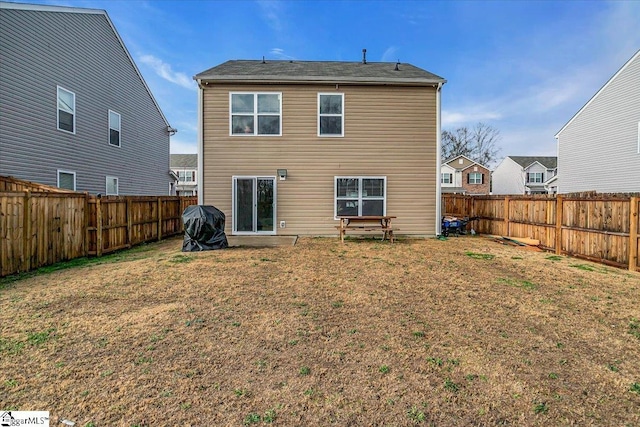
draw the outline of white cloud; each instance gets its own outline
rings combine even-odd
[[[262,10],[267,23],[273,30],[277,32],[281,32],[283,28],[280,16],[282,12],[282,6],[280,2],[274,1],[257,1]]]
[[[170,154],[197,154],[197,142],[193,141],[188,142],[177,140],[175,136],[170,139]]]
[[[139,58],[141,62],[149,66],[162,78],[170,82],[191,90],[197,90],[197,87],[194,81],[184,73],[173,71],[171,65],[166,63],[152,55],[143,55]]]
[[[383,62],[394,62],[399,59],[396,56],[396,52],[399,50],[394,46],[390,46],[392,47],[387,48],[383,54],[381,60]]]
[[[278,48],[272,48],[270,51],[271,54],[280,59],[295,59],[294,57],[287,55],[283,52],[285,52],[284,49]]]
[[[442,110],[442,126],[444,127],[458,125],[472,125],[478,122],[484,122],[501,119],[501,114],[491,111],[454,111]]]

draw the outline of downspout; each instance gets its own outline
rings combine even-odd
[[[437,143],[436,152],[436,221],[435,228],[437,237],[441,234],[442,208],[442,198],[440,178],[441,168],[441,90],[444,83],[439,82],[437,87],[436,98],[436,138]]]
[[[203,91],[203,87],[200,80],[197,80],[198,86],[198,137],[197,146],[198,144],[197,153],[197,196],[199,205],[204,205],[204,183],[203,179],[204,171],[203,165],[204,149],[204,138],[203,115],[203,97],[204,99]]]

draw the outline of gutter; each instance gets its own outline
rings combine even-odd
[[[201,80],[197,79],[198,87],[198,122],[197,153],[197,196],[199,205],[204,205],[204,198],[203,189],[204,185],[203,174],[204,170],[203,166],[204,148],[204,134],[203,117],[204,97],[203,93],[204,89],[201,83]]]
[[[442,196],[440,179],[441,167],[441,90],[444,83],[439,81],[436,91],[436,130],[437,134],[436,139],[437,143],[436,152],[436,225],[435,223],[436,236],[441,235],[442,204]]]

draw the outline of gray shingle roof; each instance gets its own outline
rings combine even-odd
[[[170,154],[170,168],[190,168],[197,169],[197,154]]]
[[[195,75],[194,79],[208,81],[267,81],[290,82],[338,82],[404,84],[433,85],[447,82],[443,78],[413,65],[404,63],[397,64],[392,62],[348,62],[326,61],[289,61],[231,60]]]
[[[539,162],[548,169],[555,169],[557,166],[557,157],[553,156],[507,156],[514,161],[519,164],[524,168],[528,167],[535,162]]]

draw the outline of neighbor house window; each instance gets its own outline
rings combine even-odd
[[[76,173],[69,171],[57,170],[57,184],[58,188],[74,191],[76,190]]]
[[[75,94],[59,86],[57,88],[57,119],[58,123],[57,128],[60,130],[72,133],[75,133]]]
[[[320,93],[318,96],[318,136],[344,136],[344,94],[324,94]]]
[[[281,93],[230,93],[230,127],[232,135],[281,135],[281,105],[282,97]]]
[[[111,145],[120,147],[121,137],[121,115],[113,111],[109,110],[109,144]]]
[[[468,178],[467,182],[470,184],[482,184],[483,182],[483,174],[479,172],[473,172],[468,174]]]
[[[530,183],[543,183],[543,173],[541,172],[534,172],[532,173],[527,173],[527,182]]]
[[[442,173],[441,176],[441,183],[444,184],[451,184],[452,182],[452,176],[454,176],[450,173]]]
[[[386,211],[386,177],[335,177],[335,216],[361,216],[384,215]]]
[[[196,172],[191,170],[189,171],[178,171],[178,175],[180,183],[181,182],[195,182],[195,176]]]
[[[118,189],[118,179],[117,177],[107,176],[106,179],[106,195],[117,195],[119,194]]]

